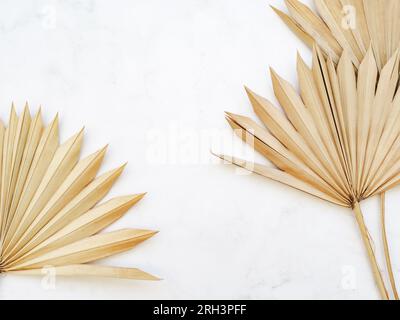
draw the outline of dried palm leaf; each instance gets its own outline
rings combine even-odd
[[[357,68],[371,45],[372,46],[378,68],[381,69],[398,48],[400,44],[400,4],[399,0],[314,0],[317,12],[313,11],[299,0],[285,0],[289,15],[273,7],[275,11],[289,27],[307,44],[312,46],[314,41],[320,46],[324,53],[330,56],[335,63],[339,61],[342,51],[346,50],[352,62]]]
[[[52,266],[57,275],[82,275],[112,277],[142,280],[156,280],[157,278],[138,269],[109,267],[86,264],[130,249],[153,236],[156,232],[148,230],[128,229],[107,233],[98,233],[124,215],[129,209],[143,198],[144,194],[118,197],[97,205],[106,195],[122,172],[125,165],[96,177],[106,152],[106,147],[80,160],[80,152],[83,139],[83,130],[59,146],[58,116],[45,129],[40,110],[32,120],[28,107],[26,106],[23,113],[18,117],[13,106],[7,128],[0,123],[0,172],[1,176],[0,201],[0,273],[31,274],[41,274],[42,268]]]
[[[400,23],[398,18],[400,13],[400,1],[394,0],[314,0],[317,10],[317,14],[298,0],[285,0],[290,15],[272,7],[281,18],[307,45],[312,46],[314,41],[320,45],[326,55],[330,56],[335,63],[339,62],[339,57],[343,50],[347,51],[355,67],[358,68],[369,47],[372,47],[375,56],[378,69],[380,70],[394,54],[400,45]],[[395,298],[398,300],[398,296],[390,262],[389,246],[386,238],[386,226],[382,224],[382,236],[389,277]],[[358,143],[358,150],[364,150],[364,139]],[[361,166],[363,154],[358,154],[358,161]],[[384,209],[382,213],[382,223],[386,222]],[[383,194],[381,201],[385,199]]]
[[[339,57],[337,67],[330,57],[326,58],[319,47],[315,46],[313,52],[313,61],[311,69],[299,56],[297,65],[300,93],[272,70],[271,74],[274,92],[284,112],[283,113],[266,99],[246,88],[247,93],[254,110],[264,126],[258,124],[247,117],[226,113],[227,120],[237,135],[274,164],[275,168],[266,165],[250,163],[240,159],[219,155],[220,158],[258,174],[277,181],[340,206],[352,208],[366,247],[376,281],[383,298],[388,299],[389,295],[379,269],[373,247],[360,207],[360,201],[384,192],[400,184],[400,158],[399,154],[400,140],[400,93],[397,89],[399,78],[399,54],[397,50],[383,67],[379,75],[378,64],[371,48],[360,62],[358,73],[352,62],[352,55],[345,50]]]

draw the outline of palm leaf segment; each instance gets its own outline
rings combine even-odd
[[[323,52],[331,57],[334,62],[338,62],[343,51],[347,51],[352,62],[358,68],[371,45],[379,71],[394,54],[400,45],[400,2],[396,0],[313,0],[317,11],[315,12],[300,1],[296,0],[285,0],[289,15],[273,7],[275,11],[289,27],[293,31],[307,44],[312,47],[314,42],[318,44]]]

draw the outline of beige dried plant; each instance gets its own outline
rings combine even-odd
[[[298,63],[298,73],[300,85],[300,95],[285,81],[272,72],[272,77],[275,93],[285,112],[285,117],[266,100],[247,90],[255,111],[268,129],[263,128],[247,118],[227,113],[227,118],[231,125],[242,138],[250,143],[278,167],[275,169],[233,158],[220,156],[238,165],[265,176],[337,204],[353,207],[370,259],[377,284],[384,299],[390,298],[377,262],[371,240],[359,206],[360,201],[377,194],[381,195],[381,217],[382,239],[388,274],[394,298],[399,300],[392,266],[386,232],[385,201],[385,192],[399,184],[399,141],[400,137],[398,111],[399,98],[398,87],[398,49],[400,42],[400,0],[314,0],[316,12],[298,0],[285,0],[288,14],[272,6],[279,16],[313,51],[313,66],[309,69],[300,57]]]
[[[277,99],[284,112],[273,106],[271,102],[248,89],[246,89],[253,108],[263,125],[259,124],[248,117],[227,113],[226,118],[237,134],[275,165],[275,167],[259,164],[250,163],[244,160],[222,155],[218,155],[223,159],[258,174],[277,181],[322,199],[341,206],[352,208],[366,247],[376,281],[383,298],[388,299],[389,295],[377,262],[371,239],[360,208],[360,201],[389,190],[400,184],[400,93],[397,89],[399,78],[399,55],[396,51],[379,73],[378,63],[374,55],[372,49],[368,50],[357,71],[349,54],[344,50],[336,64],[330,56],[325,57],[319,47],[315,46],[313,52],[313,62],[310,68],[299,55],[297,66],[300,93],[297,93],[293,86],[271,69],[273,88]]]
[[[100,232],[119,219],[134,205],[143,198],[144,194],[117,197],[98,204],[106,195],[123,171],[125,165],[97,176],[106,152],[106,147],[80,160],[80,152],[83,140],[83,130],[60,145],[59,140],[58,115],[46,128],[43,122],[40,110],[32,119],[27,105],[22,114],[18,117],[13,106],[7,127],[0,123],[0,177],[1,181],[0,196],[0,273],[28,274],[41,275],[42,269],[51,267],[56,275],[91,276],[111,277],[144,280],[156,280],[157,278],[138,269],[110,267],[88,263],[123,252],[134,247],[154,235],[154,231],[134,229],[126,229],[110,232]]]
[[[316,42],[325,54],[330,56],[335,63],[339,61],[342,51],[346,49],[353,64],[357,69],[371,45],[379,68],[380,70],[392,56],[398,48],[400,43],[400,2],[396,0],[313,0],[317,12],[315,12],[299,0],[285,0],[288,11],[288,15],[277,8],[272,7],[287,25],[307,44],[311,47]]]
[[[367,52],[371,47],[374,54],[379,71],[398,50],[400,43],[400,1],[394,0],[313,0],[316,12],[297,0],[285,0],[289,15],[276,8],[272,7],[284,22],[307,44],[311,47],[316,43],[320,46],[325,55],[330,57],[337,64],[343,51],[347,52],[355,67],[359,67]],[[393,293],[395,299],[399,300],[391,263],[385,223],[385,194],[384,191],[381,195],[381,212],[382,238],[389,277]]]

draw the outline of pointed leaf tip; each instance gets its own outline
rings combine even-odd
[[[269,6],[278,16],[282,18],[282,16],[286,16],[286,12],[285,14],[282,10],[280,10],[274,6],[273,5],[269,5]]]

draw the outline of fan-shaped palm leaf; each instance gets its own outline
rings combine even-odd
[[[292,86],[271,69],[274,92],[284,112],[280,111],[267,100],[248,89],[246,89],[254,110],[264,126],[260,125],[247,117],[226,113],[227,120],[238,135],[274,164],[275,168],[265,165],[250,163],[240,159],[218,155],[223,159],[261,175],[280,182],[320,198],[341,206],[353,208],[371,261],[376,280],[383,297],[388,299],[388,294],[378,267],[373,248],[359,205],[362,200],[386,191],[400,184],[400,121],[400,92],[396,90],[399,78],[399,54],[396,52],[382,69],[378,77],[378,64],[371,49],[367,51],[360,64],[357,72],[347,51],[341,54],[336,65],[330,57],[326,58],[318,47],[314,47],[312,68],[308,67],[299,56],[297,67],[300,91],[299,95]]]
[[[298,0],[285,0],[290,15],[272,7],[275,11],[290,28],[306,43],[311,46],[316,42],[320,45],[325,54],[331,57],[336,63],[344,49],[348,52],[355,67],[359,67],[369,47],[373,49],[379,71],[394,54],[400,45],[400,23],[398,18],[400,13],[400,2],[395,0],[313,0],[317,10],[317,14]],[[381,213],[382,233],[386,262],[394,297],[399,300],[392,269],[385,223],[385,194],[384,191],[381,195]]]
[[[0,124],[0,170],[1,177],[0,200],[0,273],[8,272],[19,274],[41,274],[41,268],[52,266],[58,275],[90,275],[155,281],[156,277],[137,269],[108,267],[86,264],[130,249],[154,235],[155,231],[132,229],[127,229],[106,233],[98,233],[121,217],[134,205],[143,198],[144,194],[133,195],[114,198],[104,203],[96,205],[104,198],[124,169],[125,165],[96,177],[106,152],[106,147],[80,160],[80,152],[83,139],[83,130],[59,146],[58,123],[58,115],[51,124],[44,128],[40,110],[32,120],[28,106],[18,118],[13,106],[7,128]]]

